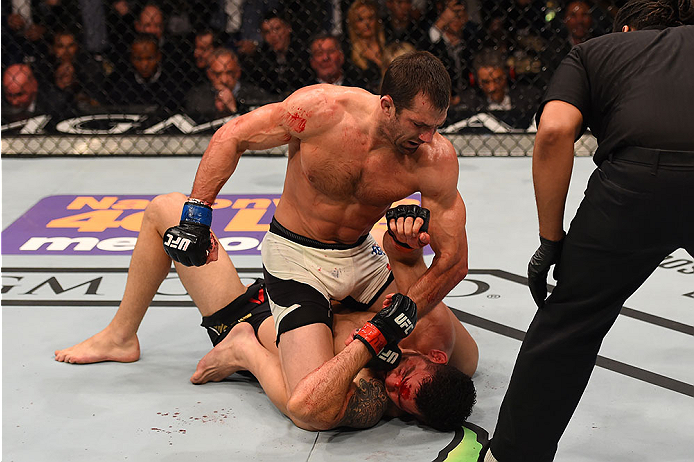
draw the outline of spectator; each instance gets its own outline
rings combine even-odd
[[[347,86],[360,86],[364,88],[365,82],[359,80],[360,74],[356,68],[345,61],[345,56],[338,38],[332,35],[326,34],[320,34],[313,39],[310,49],[311,53],[310,65],[315,74],[309,84],[315,84],[320,83]]]
[[[543,0],[503,0],[494,2],[488,1],[483,4],[486,22],[484,47],[497,49],[508,57],[509,65],[513,70],[516,79],[531,83],[537,83],[543,67],[541,56],[547,45],[546,39],[550,37],[551,30],[545,18],[546,10]]]
[[[308,49],[311,45],[313,36],[320,31],[329,31],[333,32],[333,23],[335,19],[336,3],[332,0],[283,0],[281,3],[286,16],[288,20],[294,27],[293,37],[300,45],[303,49]]]
[[[397,57],[410,52],[416,51],[415,46],[410,43],[406,42],[394,42],[386,45],[384,52],[384,66],[387,67]]]
[[[88,54],[82,51],[75,33],[61,28],[54,33],[49,55],[40,61],[37,66],[38,79],[43,83],[54,86],[56,90],[62,93],[67,103],[81,111],[88,111],[99,105],[97,98],[103,87],[103,79],[102,66]]]
[[[585,0],[573,0],[568,3],[564,9],[562,19],[560,24],[554,26],[554,33],[543,55],[543,62],[547,65],[542,76],[544,84],[548,83],[554,71],[573,46],[586,41],[594,36],[593,23],[593,19],[590,6]]]
[[[26,64],[14,64],[9,66],[3,75],[2,83],[3,87],[2,114],[3,123],[16,121],[42,114],[63,114],[67,109],[67,105],[62,95],[49,86],[40,87],[31,67]]]
[[[195,72],[194,80],[198,82],[203,82],[206,78],[206,72],[209,60],[213,52],[220,44],[216,33],[211,29],[205,29],[195,34],[193,55],[195,66],[194,74]]]
[[[220,12],[215,16],[210,25],[214,28],[222,31],[223,41],[228,47],[235,50],[241,58],[253,55],[262,41],[262,37],[259,26],[266,12],[277,9],[279,5],[279,0],[219,0]]]
[[[212,119],[233,114],[248,112],[258,106],[277,101],[276,97],[256,86],[241,80],[242,71],[237,55],[229,49],[223,48],[218,48],[211,53],[207,73],[208,81],[192,89],[185,97],[185,110],[190,114]]]
[[[411,0],[386,0],[385,5],[386,5],[387,13],[383,23],[386,43],[401,42],[411,43],[417,50],[429,50],[430,46],[427,30],[422,23],[421,18],[421,12],[413,5]]]
[[[266,13],[260,26],[263,42],[257,53],[243,62],[242,67],[246,69],[251,81],[255,82],[267,91],[284,97],[300,87],[310,78],[308,67],[309,57],[308,50],[302,48],[293,38],[293,33],[291,25],[282,12],[274,10]]]
[[[565,9],[564,20],[564,24],[568,33],[568,41],[572,46],[583,42],[592,37],[593,29],[592,31],[593,21],[590,5],[586,2],[582,0],[577,0],[569,3]]]
[[[99,54],[105,52],[109,46],[106,19],[106,8],[103,2],[97,1],[55,0],[44,0],[39,7],[42,18],[42,22],[47,28],[48,37],[58,30],[68,28],[80,31],[81,48],[90,54]]]
[[[499,18],[511,36],[522,35],[532,35],[546,39],[548,38],[551,31],[546,19],[547,11],[545,0],[486,0],[482,2],[482,13],[487,23],[493,18]]]
[[[134,30],[133,26],[136,20],[133,2],[126,0],[117,0],[111,2],[106,15],[108,39],[112,47],[113,56],[111,58],[112,61],[117,63],[120,57],[125,55],[129,44],[134,36]]]
[[[499,51],[491,49],[483,49],[474,59],[474,65],[476,87],[470,88],[462,94],[460,103],[452,108],[450,112],[453,117],[461,118],[470,113],[487,112],[492,114],[513,128],[524,129],[529,127],[536,112],[542,94],[540,90],[530,85],[516,82],[509,86],[508,70],[503,56]]]
[[[161,9],[157,4],[149,3],[141,9],[139,16],[136,19],[134,24],[136,32],[142,34],[153,34],[160,42],[161,45],[164,40],[164,34],[165,28],[163,11]]]
[[[432,45],[432,53],[442,61],[450,73],[452,81],[452,92],[453,102],[456,103],[462,92],[470,86],[470,77],[472,73],[472,58],[481,45],[482,37],[481,29],[478,24],[470,20],[464,0],[449,0],[436,3],[439,14],[436,20],[429,30],[429,34]]]
[[[162,65],[162,54],[159,48],[159,41],[153,34],[139,34],[132,43],[130,55],[130,66],[123,72],[114,71],[109,77],[106,88],[110,89],[108,102],[117,106],[124,106],[134,111],[153,112],[162,109],[168,112],[173,112],[177,110],[179,103],[183,98],[179,88],[175,83],[172,76],[166,73]]]
[[[135,22],[124,30],[115,32],[120,35],[121,40],[114,61],[119,68],[127,65],[126,57],[130,55],[130,46],[137,34],[150,34],[156,38],[163,58],[161,65],[179,93],[184,93],[193,86],[201,82],[194,80],[196,76],[201,78],[204,76],[196,75],[193,63],[193,52],[191,40],[186,38],[168,36],[166,30],[166,20],[163,9],[156,3],[146,3],[133,17],[130,12],[133,7],[133,2],[126,2],[128,6],[127,12],[122,19],[131,19]]]
[[[0,30],[1,36],[1,45],[0,49],[1,53],[0,63],[2,67],[3,72],[8,66],[22,61],[23,55],[23,36],[19,33],[11,28],[10,23],[10,19],[14,13],[11,2],[2,2],[1,6],[2,10]]]
[[[377,15],[377,6],[372,0],[355,0],[349,8],[347,16],[347,25],[349,40],[349,61],[362,71],[362,80],[368,82],[367,88],[374,93],[378,92],[383,68],[383,55],[386,43],[385,36]]]
[[[44,39],[46,28],[42,23],[42,16],[36,8],[41,5],[32,1],[16,2],[4,1],[3,6],[3,48],[8,45],[13,49],[12,58],[17,61],[35,62],[45,53],[46,49]]]

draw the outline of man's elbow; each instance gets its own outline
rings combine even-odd
[[[564,142],[569,139],[573,143],[575,132],[575,128],[568,124],[564,123],[560,122],[547,122],[540,126],[536,135],[536,143],[539,142],[549,144],[554,144]]]
[[[565,146],[573,147],[575,137],[577,136],[577,130],[581,127],[565,120],[556,120],[543,118],[538,129],[535,140],[535,147],[533,151],[533,157],[542,160],[546,157],[552,157]],[[571,153],[573,156],[573,150],[571,149]]]
[[[321,409],[311,400],[302,397],[295,394],[287,401],[286,411],[289,417],[298,427],[312,431],[320,431],[334,429],[337,425],[339,411],[332,411],[329,409]]]
[[[465,258],[461,258],[456,266],[456,273],[455,271],[457,283],[461,281],[467,276],[469,271],[467,259]]]
[[[457,253],[449,257],[450,265],[448,271],[449,276],[452,281],[456,284],[463,280],[468,274],[469,269],[468,266],[468,261],[465,255],[461,253]]]

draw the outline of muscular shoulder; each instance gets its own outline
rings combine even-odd
[[[301,88],[288,97],[281,105],[284,112],[283,121],[290,129],[299,135],[309,136],[313,134],[317,134],[334,126],[340,122],[349,114],[353,115],[360,110],[360,105],[365,105],[370,94],[363,90],[356,88],[335,86],[335,85],[320,84]]]
[[[420,177],[422,189],[429,187],[436,189],[440,187],[448,188],[451,182],[457,185],[458,175],[458,165],[457,152],[449,140],[437,132],[431,142],[422,146],[427,148],[420,157],[419,162],[418,176]]]
[[[368,428],[374,426],[383,416],[387,408],[388,400],[384,383],[372,376],[367,371],[362,371],[355,380],[355,387],[352,391],[343,417],[338,426],[345,426],[353,428]]]

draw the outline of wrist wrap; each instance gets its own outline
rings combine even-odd
[[[379,354],[387,344],[386,339],[378,328],[370,322],[367,322],[353,337],[362,341],[374,356]]]
[[[184,204],[181,217],[181,222],[193,223],[203,225],[209,227],[211,226],[212,216],[212,207],[188,201]]]

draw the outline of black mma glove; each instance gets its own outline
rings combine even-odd
[[[396,244],[407,249],[413,249],[408,244],[400,242],[390,228],[391,219],[396,221],[401,217],[405,219],[411,217],[415,220],[419,217],[424,221],[418,232],[428,232],[428,227],[430,215],[430,211],[427,209],[414,204],[408,205],[399,205],[386,211],[386,223],[388,228],[388,232],[393,238]]]
[[[416,324],[416,304],[408,297],[399,293],[393,295],[391,304],[380,311],[357,332],[354,336],[365,344],[373,356],[377,356],[386,346],[392,342],[396,345],[401,340],[411,333]]]
[[[389,371],[397,367],[400,362],[402,353],[396,342],[391,342],[384,347],[378,355],[373,357],[366,365],[366,367],[376,370]]]
[[[179,262],[185,266],[201,266],[206,263],[208,250],[211,246],[210,229],[212,217],[212,208],[202,201],[191,199],[184,203],[180,224],[170,228],[163,234],[163,243],[166,253],[175,261]]]
[[[538,308],[543,308],[547,294],[547,276],[551,265],[556,265],[554,271],[554,278],[559,280],[558,268],[560,261],[564,238],[559,241],[551,241],[540,236],[541,245],[532,257],[528,265],[528,284],[533,298]]]

